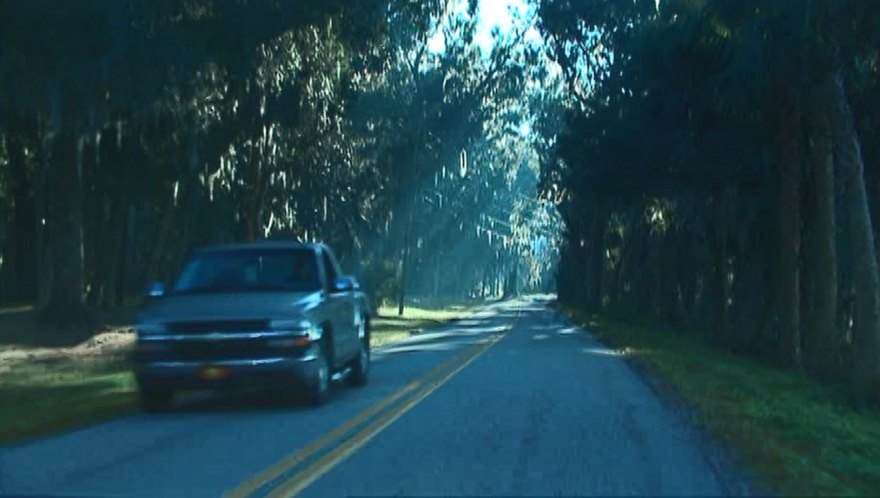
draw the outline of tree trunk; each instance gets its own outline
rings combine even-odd
[[[640,216],[636,216],[634,225],[631,229],[628,244],[630,248],[626,253],[629,257],[625,257],[622,264],[621,275],[623,289],[622,302],[629,306],[639,309],[644,309],[644,278],[645,272],[641,271],[645,268],[648,250],[648,228]]]
[[[400,255],[398,275],[398,315],[402,317],[405,307],[405,299],[408,274],[409,252],[409,235],[410,227],[407,225],[404,237],[404,244],[400,251]]]
[[[166,255],[167,245],[174,224],[175,216],[177,209],[173,186],[167,194],[165,205],[162,210],[161,219],[154,239],[155,241],[151,252],[148,261],[145,274],[143,279],[145,283],[155,281],[159,279],[162,258]]]
[[[810,201],[811,215],[804,219],[804,241],[803,262],[810,275],[808,292],[804,297],[807,319],[803,329],[803,362],[806,369],[813,376],[823,379],[833,378],[837,372],[837,337],[835,324],[837,299],[837,280],[835,239],[836,235],[834,197],[833,148],[827,105],[833,94],[828,91],[818,91],[811,97],[806,116],[812,145],[808,164],[812,197]],[[833,90],[827,84],[823,90]]]
[[[875,252],[878,256],[878,265],[880,265],[880,238],[880,167],[874,168],[875,176],[873,183],[873,201],[872,222],[874,230]]]
[[[506,253],[506,258],[508,262],[506,266],[505,286],[504,293],[505,298],[515,297],[519,291],[519,265],[513,252]]]
[[[121,185],[111,194],[111,201],[110,226],[107,231],[108,235],[103,244],[106,248],[102,262],[104,269],[102,273],[102,295],[101,304],[104,308],[119,304],[120,281],[125,278],[120,272],[124,262],[127,258],[127,241],[128,237],[126,233],[130,209],[127,199],[127,189]]]
[[[670,227],[664,237],[664,260],[661,283],[665,288],[661,290],[662,306],[661,311],[665,320],[674,325],[680,325],[683,320],[683,303],[682,286],[683,269],[680,264],[678,255],[684,252],[682,245],[683,237],[676,229]]]
[[[44,130],[39,131],[39,143],[34,182],[35,230],[37,277],[37,308],[44,308],[48,305],[51,293],[53,275],[52,252],[47,226],[47,220],[50,216],[51,202],[47,192],[49,188],[48,184],[50,153],[50,143],[44,136]]]
[[[591,229],[590,240],[588,247],[589,251],[588,258],[588,269],[587,273],[589,276],[588,283],[587,302],[589,310],[593,312],[597,312],[602,308],[604,263],[605,255],[605,236],[607,227],[608,215],[603,205],[597,208]]]
[[[102,226],[103,235],[95,250],[98,263],[95,277],[96,281],[92,284],[96,289],[94,293],[98,304],[106,309],[113,305],[112,292],[114,287],[116,262],[120,255],[118,240],[120,209],[120,204],[127,196],[127,165],[124,157],[119,150],[119,142],[112,135],[119,131],[113,128],[104,129],[107,139],[96,139],[95,163],[100,170],[101,160],[114,166],[111,171],[106,171],[96,176],[105,200],[101,205],[98,221]],[[85,242],[89,243],[88,234]]]
[[[49,223],[49,235],[52,257],[53,276],[51,283],[49,302],[44,311],[58,324],[75,326],[84,324],[86,315],[83,299],[83,227],[81,165],[82,144],[72,132],[64,131],[56,138],[49,181],[52,202]]]
[[[796,370],[801,368],[800,345],[800,283],[799,268],[801,237],[800,191],[802,162],[801,149],[801,117],[800,102],[796,95],[788,94],[789,100],[779,111],[779,129],[778,146],[780,155],[778,164],[779,172],[779,247],[778,284],[777,294],[779,298],[780,330],[778,349],[779,359],[783,365]]]
[[[709,339],[716,344],[726,344],[727,324],[726,310],[727,300],[727,273],[728,269],[726,247],[722,227],[716,227],[713,238],[712,265],[709,284],[708,295],[710,302],[708,310],[711,314],[710,319],[712,326]]]
[[[23,141],[16,130],[6,133],[6,142],[9,178],[7,185],[9,198],[12,199],[13,205],[10,227],[3,252],[2,287],[0,295],[5,301],[29,301],[35,299],[37,293],[36,226],[37,226],[35,201],[32,183],[27,170],[25,149]]]
[[[840,365],[852,366],[852,331],[854,311],[855,296],[852,255],[852,235],[845,208],[846,200],[842,189],[843,183],[840,177],[840,168],[835,166],[838,191],[837,196],[837,214],[839,234],[837,241],[838,269],[838,305],[837,328],[841,333],[840,356]],[[842,369],[842,373],[848,373]]]
[[[260,139],[255,139],[252,143],[253,150],[250,156],[247,167],[248,171],[248,184],[244,186],[244,212],[242,217],[243,229],[243,236],[245,241],[252,242],[257,238],[256,234],[259,224],[260,211],[259,206],[261,194],[260,191],[262,167],[260,154],[257,153],[261,143]]]
[[[615,269],[613,281],[609,295],[611,302],[619,305],[625,295],[627,280],[627,274],[634,249],[635,231],[638,230],[638,214],[631,214],[626,218],[625,233],[621,238],[619,244],[619,258]]]
[[[654,279],[652,273],[654,266],[654,247],[650,238],[650,230],[646,227],[641,233],[640,251],[632,269],[634,273],[632,281],[634,303],[638,312],[648,314],[653,312],[652,300]]]
[[[841,76],[837,75],[835,79],[835,89],[831,117],[836,149],[836,157],[844,192],[852,245],[852,272],[855,294],[853,341],[852,393],[857,402],[864,403],[874,398],[880,377],[880,297],[878,293],[878,268],[865,184],[861,148]]]
[[[119,210],[123,211],[121,226],[119,230],[120,241],[118,246],[119,252],[114,267],[114,278],[113,282],[114,288],[114,304],[117,306],[123,306],[126,292],[126,280],[128,264],[128,258],[130,234],[130,223],[132,215],[132,208],[126,205]]]
[[[110,224],[104,219],[107,189],[101,188],[101,180],[98,176],[97,165],[95,159],[95,145],[89,142],[83,144],[83,150],[78,153],[82,156],[81,163],[81,182],[83,205],[83,231],[84,299],[88,306],[93,306],[99,303],[101,290],[100,286],[105,268],[104,263],[104,254],[107,249],[107,230]]]
[[[688,321],[692,320],[696,302],[697,282],[697,268],[694,263],[695,245],[694,237],[688,231],[680,235],[685,237],[682,246],[685,249],[679,253],[678,258],[679,262],[678,264],[680,273],[679,277],[681,296],[681,310],[682,318]]]
[[[708,338],[712,343],[720,345],[728,345],[727,305],[729,294],[727,240],[726,192],[722,189],[716,189],[711,200],[712,224],[709,233],[710,257],[711,255],[706,294],[707,300],[705,310],[708,314],[707,321],[711,326],[708,333]]]

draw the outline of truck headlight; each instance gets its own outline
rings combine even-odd
[[[319,337],[321,335],[320,330],[316,324],[310,320],[273,320],[269,322],[269,329],[279,332],[289,332],[292,334],[305,334],[314,335]]]
[[[294,335],[300,335],[308,338],[309,341],[315,341],[321,338],[322,332],[320,327],[310,320],[302,319],[297,320],[272,320],[269,324],[269,328],[274,331],[284,332],[288,332]]]

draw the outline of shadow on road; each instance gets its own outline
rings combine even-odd
[[[201,416],[214,414],[221,415],[226,415],[237,412],[245,413],[265,411],[277,412],[281,411],[308,411],[322,408],[310,404],[304,395],[296,393],[283,393],[278,391],[264,390],[252,390],[250,391],[222,391],[218,392],[204,391],[184,393],[180,395],[174,406],[168,410],[157,415],[161,417],[171,417],[183,415],[196,415]],[[342,380],[333,384],[331,396],[331,404],[337,398],[346,394],[347,388]]]

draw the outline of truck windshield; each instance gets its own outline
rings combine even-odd
[[[321,289],[316,253],[309,249],[243,249],[241,250],[221,250],[199,252],[193,255],[186,264],[172,291],[176,294],[194,294],[203,293],[312,291]]]

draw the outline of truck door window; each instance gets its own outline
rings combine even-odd
[[[332,289],[334,283],[338,276],[332,261],[326,251],[322,251],[323,263],[325,270],[327,278],[327,284],[330,289]]]

